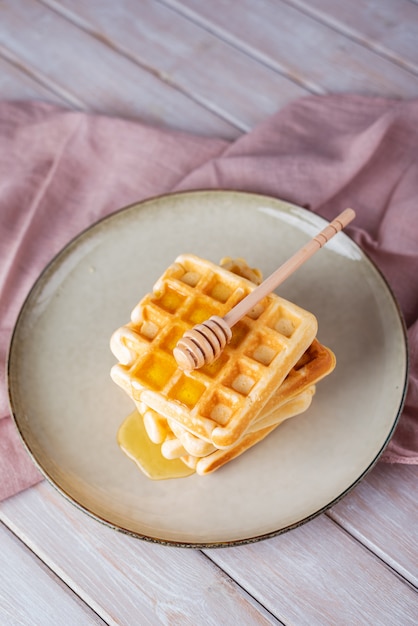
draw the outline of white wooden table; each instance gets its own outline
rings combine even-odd
[[[232,139],[297,97],[310,93],[347,92],[408,98],[418,96],[418,2],[414,0],[261,0],[119,0],[0,0],[0,97],[4,99],[41,99],[78,109],[131,117],[162,126]],[[1,625],[173,624],[400,625],[418,624],[418,467],[378,464],[349,495],[326,513],[295,530],[263,542],[224,549],[182,549],[147,543],[118,533],[83,514],[44,482],[0,504],[0,621]]]

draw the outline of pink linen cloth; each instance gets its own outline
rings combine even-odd
[[[292,103],[234,142],[150,127],[138,122],[72,111],[39,102],[0,102],[0,479],[0,500],[41,481],[41,476],[24,449],[9,414],[4,366],[12,329],[25,296],[44,266],[69,240],[98,219],[122,207],[149,197],[176,190],[219,188],[243,190],[267,194],[301,205],[329,219],[348,206],[356,208],[357,218],[347,231],[377,264],[397,297],[407,325],[410,356],[409,386],[405,406],[396,431],[382,459],[394,463],[418,464],[418,100],[402,101],[349,95],[308,96]]]

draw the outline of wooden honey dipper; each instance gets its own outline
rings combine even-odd
[[[173,353],[179,367],[184,370],[190,370],[197,369],[216,360],[232,337],[231,328],[259,302],[276,288],[316,252],[355,218],[354,210],[347,208],[312,239],[277,269],[248,295],[236,305],[223,317],[214,315],[204,322],[187,331],[179,341],[174,349]]]

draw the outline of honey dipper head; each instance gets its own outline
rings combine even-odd
[[[173,355],[179,367],[184,370],[191,370],[200,368],[205,364],[209,364],[218,358],[225,346],[230,341],[232,334],[231,329],[224,319],[218,316],[213,316],[204,322],[187,331],[179,341],[173,351]]]

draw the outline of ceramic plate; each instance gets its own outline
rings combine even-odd
[[[117,529],[142,538],[175,545],[196,546],[231,545],[269,537],[299,525],[325,510],[349,491],[376,462],[392,434],[403,404],[407,375],[406,337],[397,305],[380,273],[349,237],[342,232],[279,288],[280,295],[315,313],[319,322],[318,339],[337,354],[336,371],[318,385],[313,403],[307,412],[286,422],[260,444],[212,475],[161,481],[148,480],[120,450],[115,440],[118,427],[133,408],[130,399],[110,380],[109,371],[115,360],[108,347],[111,332],[128,321],[131,310],[179,253],[190,252],[217,262],[224,256],[245,257],[251,266],[261,268],[266,277],[326,224],[324,220],[305,210],[273,198],[237,192],[201,191],[164,196],[131,206],[96,224],[70,243],[44,271],[29,294],[17,321],[10,350],[8,374],[12,412],[26,447],[46,477],[70,500],[91,515]]]

